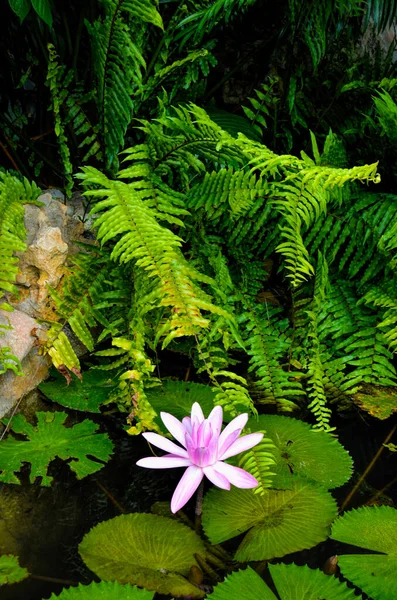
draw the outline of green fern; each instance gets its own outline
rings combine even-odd
[[[275,463],[274,457],[272,451],[275,447],[272,441],[268,438],[266,438],[266,432],[262,431],[264,434],[262,441],[250,450],[245,452],[237,458],[237,462],[239,467],[244,469],[253,475],[258,480],[258,486],[254,489],[254,493],[257,494],[264,495],[267,488],[271,487],[271,477],[275,474],[271,472],[272,467]],[[246,433],[251,433],[248,429]]]

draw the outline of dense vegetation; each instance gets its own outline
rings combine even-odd
[[[103,582],[62,591],[61,598],[152,598],[153,593],[121,585],[134,584],[172,596],[203,597],[202,572],[212,586],[226,570],[228,577],[214,589],[213,598],[315,598],[329,586],[328,600],[356,597],[347,584],[304,566],[271,564],[264,581],[251,568],[231,574],[236,562],[217,545],[248,531],[238,547],[227,546],[238,563],[266,561],[311,547],[326,539],[338,510],[329,490],[343,485],[351,475],[351,460],[337,440],[337,414],[357,407],[383,419],[396,410],[397,299],[397,197],[394,193],[397,150],[397,76],[394,32],[397,2],[374,0],[286,0],[277,4],[263,0],[88,0],[66,3],[47,0],[10,0],[2,40],[0,171],[0,308],[10,311],[19,261],[14,252],[25,250],[24,204],[37,201],[40,190],[60,186],[68,199],[81,192],[93,222],[92,238],[73,259],[60,289],[51,291],[54,317],[39,351],[50,355],[57,374],[41,388],[46,395],[66,407],[98,413],[100,404],[116,404],[132,435],[149,430],[165,433],[158,415],[162,409],[182,419],[198,400],[207,416],[213,406],[222,405],[226,422],[242,413],[250,413],[247,431],[265,431],[264,440],[236,460],[260,482],[256,490],[211,490],[204,498],[203,528],[205,539],[169,517],[163,506],[159,515],[129,514],[96,526],[81,542],[80,555]],[[54,457],[69,458],[78,478],[94,473],[112,454],[112,443],[90,419],[65,429],[66,412],[53,417],[39,412],[35,428],[20,415],[9,422],[11,430],[28,438],[23,444],[10,434],[0,447],[0,480],[14,485],[22,462],[31,462],[30,480],[51,485],[46,466]],[[343,575],[373,600],[394,600],[397,594],[394,578],[397,547],[389,532],[396,517],[392,507],[364,507],[339,517],[332,527],[331,538],[389,555],[344,556],[340,562]],[[22,370],[17,358],[0,347],[0,372]],[[21,570],[14,558],[0,557],[0,584],[3,559],[6,584]],[[88,352],[80,361],[66,328],[70,328]],[[159,519],[163,519],[161,553],[150,536],[159,535]],[[352,534],[375,520],[375,534]],[[81,403],[81,385],[95,409]],[[53,451],[43,452],[40,445],[45,437]],[[202,570],[196,582],[191,568]]]

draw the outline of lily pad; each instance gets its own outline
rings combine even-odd
[[[107,372],[96,370],[91,370],[84,372],[81,381],[77,378],[73,378],[68,386],[64,376],[56,370],[52,369],[51,374],[55,379],[51,381],[46,381],[39,386],[40,391],[51,400],[65,407],[76,410],[94,413],[100,413],[100,406],[107,401],[111,391],[115,386]]]
[[[248,567],[247,569],[239,571],[229,574],[225,580],[214,588],[213,593],[209,596],[210,600],[277,600],[275,595],[261,578],[252,568]]]
[[[390,417],[393,413],[397,411],[397,389],[394,393],[391,389],[368,385],[357,393],[353,395],[353,399],[356,404],[372,416],[381,420],[384,420]]]
[[[81,585],[62,590],[59,596],[52,594],[49,600],[152,600],[154,593],[149,591],[128,585],[121,585],[115,582],[102,582],[98,583],[92,583],[86,586]]]
[[[342,485],[349,480],[352,472],[352,460],[349,454],[338,441],[325,432],[313,430],[311,426],[301,421],[288,417],[273,415],[262,415],[257,418],[251,418],[248,423],[248,427],[253,431],[266,430],[266,435],[276,446],[272,450],[275,462],[271,469],[275,474],[272,480],[272,487],[279,489],[289,489],[298,477],[313,481],[324,486],[328,489],[332,489]]]
[[[294,564],[279,564],[268,566],[274,583],[281,600],[359,600],[354,591],[348,588],[346,584],[331,576],[326,575],[321,571],[317,569],[311,569],[307,566],[298,566]]]
[[[203,598],[204,592],[186,579],[191,566],[197,565],[195,554],[205,555],[205,545],[196,533],[186,526],[174,520],[151,514],[136,513],[120,516],[97,525],[85,536],[79,547],[80,554],[87,566],[103,580],[135,584],[162,594],[170,594],[176,596],[189,596],[193,598]]]
[[[152,407],[153,407],[159,415],[161,411],[168,412],[180,420],[191,413],[192,404],[198,401],[206,418],[214,407],[215,392],[210,386],[196,383],[169,380],[162,382],[162,386],[146,389],[146,395]],[[159,416],[155,420],[162,430],[167,432]]]
[[[274,584],[281,600],[359,600],[354,591],[348,588],[346,584],[333,577],[328,576],[319,570],[313,570],[306,566],[301,566],[280,564],[274,565],[269,564],[269,568]],[[254,570],[249,568],[231,574],[221,583],[215,587],[213,593],[209,596],[210,600],[277,600],[275,595],[268,586]]]
[[[234,488],[230,491],[213,489],[205,496],[203,514],[203,528],[212,544],[218,544],[248,531],[238,548],[235,556],[236,560],[243,562],[271,559],[314,546],[328,537],[330,525],[337,514],[336,502],[326,490],[301,481],[294,481],[291,490],[270,490],[264,495],[255,494],[254,490],[245,490]]]
[[[356,510],[352,510],[337,519],[333,525],[331,537],[336,540],[352,545],[368,549],[381,554],[355,554],[339,555],[339,565],[344,576],[350,580],[359,587],[374,600],[395,600],[397,596],[397,539],[396,535],[397,527],[397,510],[391,507],[382,506],[380,507],[363,507]]]
[[[41,478],[41,485],[48,487],[53,479],[47,473],[48,464],[57,457],[64,460],[74,459],[68,463],[70,468],[75,472],[78,480],[101,469],[109,459],[113,451],[113,445],[107,435],[96,433],[99,425],[87,419],[71,427],[65,427],[64,423],[68,416],[65,412],[37,412],[37,426],[28,423],[22,414],[15,415],[11,421],[11,428],[14,433],[26,436],[28,440],[19,440],[10,435],[0,443],[0,481],[7,483],[21,484],[15,473],[19,471],[25,462],[31,463],[30,480],[33,484],[36,478]],[[88,457],[93,456],[95,461]]]
[[[13,555],[2,555],[0,558],[0,585],[5,584],[9,584],[16,583],[24,579],[29,576],[29,574],[26,568],[20,567],[19,562],[17,557]]]

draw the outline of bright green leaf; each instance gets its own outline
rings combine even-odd
[[[348,554],[339,556],[339,564],[343,575],[375,600],[395,600],[397,596],[397,540],[396,536],[397,524],[397,510],[391,507],[385,506],[378,507],[365,507],[347,512],[336,520],[332,528],[332,538],[341,542],[375,551],[383,554]]]
[[[238,548],[235,556],[236,560],[243,562],[269,559],[312,547],[327,538],[330,524],[337,515],[336,503],[330,494],[325,490],[300,481],[295,481],[291,490],[270,490],[264,495],[255,494],[253,490],[245,490],[234,488],[230,491],[212,489],[206,496],[204,501],[203,520],[204,531],[212,544],[220,543],[248,531]]]
[[[210,600],[277,600],[276,597],[266,584],[261,578],[252,568],[248,567],[246,570],[242,570],[230,574],[223,582],[218,584],[214,589],[213,593],[209,596]]]
[[[252,431],[266,430],[266,435],[275,445],[273,452],[276,464],[272,466],[272,471],[277,474],[272,478],[272,487],[282,489],[291,487],[297,476],[302,477],[323,485],[328,489],[332,489],[342,485],[349,480],[352,470],[352,461],[350,456],[338,441],[325,432],[313,430],[310,425],[292,418],[274,415],[261,415],[258,419],[250,418],[248,425]]]
[[[159,593],[177,596],[190,596],[194,598],[202,598],[205,593],[185,579],[191,566],[196,565],[195,553],[205,555],[205,546],[201,539],[188,527],[174,520],[151,514],[135,513],[117,517],[94,527],[84,538],[79,547],[79,551],[85,563],[96,575],[105,580],[136,584],[150,590],[155,590]]]
[[[26,568],[20,567],[19,562],[17,557],[12,555],[2,555],[0,558],[0,586],[4,584],[9,584],[16,583],[26,578],[29,574]]]
[[[0,445],[0,482],[20,484],[20,480],[15,475],[21,468],[23,463],[31,462],[30,480],[32,484],[38,476],[42,478],[41,485],[48,487],[53,479],[47,475],[47,468],[50,462],[57,457],[64,460],[73,459],[69,464],[70,468],[75,472],[78,480],[101,469],[111,456],[113,449],[113,445],[106,434],[95,434],[98,428],[97,424],[87,419],[71,427],[64,426],[67,416],[66,412],[38,412],[37,417],[37,426],[28,423],[22,414],[15,415],[10,423],[13,432],[27,437],[27,441],[16,439],[10,434]],[[95,457],[96,461],[92,460],[89,456]]]
[[[127,585],[121,585],[116,582],[106,582],[102,581],[99,583],[92,583],[86,586],[80,585],[77,587],[71,587],[62,591],[58,597],[53,593],[49,600],[152,600],[154,595],[152,592]]]
[[[30,0],[9,0],[9,4],[12,9],[19,18],[21,23],[22,23],[28,14],[31,6]]]

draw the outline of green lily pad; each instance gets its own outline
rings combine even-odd
[[[20,484],[20,480],[15,475],[27,461],[31,463],[30,482],[34,482],[36,478],[42,478],[41,485],[46,486],[51,485],[52,478],[46,474],[49,463],[57,457],[64,460],[75,459],[68,463],[70,468],[75,472],[78,480],[101,469],[109,459],[113,451],[113,445],[107,435],[96,433],[99,425],[88,419],[71,427],[65,427],[64,423],[68,416],[65,412],[37,412],[37,426],[28,423],[22,414],[18,414],[13,417],[10,424],[13,432],[26,436],[28,440],[19,440],[10,435],[0,443],[0,482]],[[92,460],[89,456],[93,456],[96,460]]]
[[[9,584],[16,583],[24,579],[29,576],[29,574],[26,568],[20,567],[19,562],[17,557],[13,555],[2,555],[0,558],[0,585],[5,584]]]
[[[374,600],[395,600],[397,596],[397,538],[396,534],[397,528],[397,510],[391,507],[382,506],[380,507],[363,507],[356,510],[352,510],[337,519],[333,525],[331,537],[338,541],[378,552],[383,554],[348,554],[339,556],[339,565],[344,576],[352,581],[355,585],[359,587]]]
[[[86,586],[81,585],[62,590],[59,596],[52,594],[49,600],[152,600],[154,593],[149,591],[128,585],[121,585],[116,582],[102,582],[98,583],[92,583]]]
[[[51,374],[56,380],[43,382],[39,387],[40,391],[51,400],[65,407],[76,410],[95,413],[100,413],[100,406],[106,402],[111,392],[115,385],[109,376],[108,372],[97,370],[90,370],[83,373],[82,381],[74,377],[68,386],[63,375],[53,368]]]
[[[328,537],[329,526],[337,514],[336,502],[326,490],[301,481],[295,481],[290,490],[270,490],[264,495],[255,494],[254,490],[245,490],[234,488],[230,491],[213,489],[205,496],[203,514],[203,528],[212,544],[218,544],[248,531],[238,548],[235,556],[236,560],[243,562],[271,559],[314,546]]]
[[[397,411],[397,390],[393,392],[393,388],[385,388],[367,385],[363,390],[353,395],[353,401],[361,408],[372,416],[381,420],[384,420],[390,417],[393,413]]]
[[[213,593],[209,596],[210,600],[277,600],[275,595],[261,578],[252,568],[248,567],[247,569],[232,573],[221,583],[214,588]]]
[[[274,583],[281,600],[359,600],[354,591],[348,588],[345,583],[332,576],[326,575],[318,569],[314,570],[306,566],[298,566],[294,564],[279,564],[268,566]]]
[[[180,420],[184,417],[190,415],[192,404],[198,401],[206,418],[214,407],[215,392],[210,386],[196,383],[169,380],[163,381],[162,386],[146,389],[146,395],[151,405],[159,415],[161,411],[168,412]],[[167,431],[159,416],[155,420],[163,431]]]
[[[120,516],[97,525],[85,536],[79,547],[80,554],[87,566],[103,580],[135,584],[162,594],[170,594],[176,596],[190,596],[194,598],[203,598],[204,592],[186,579],[191,566],[197,565],[195,554],[205,555],[205,545],[196,533],[186,526],[174,520],[151,514],[135,513]]]
[[[272,487],[279,489],[290,488],[297,477],[313,481],[322,485],[328,489],[332,489],[342,485],[350,478],[352,471],[352,460],[349,454],[338,441],[325,432],[313,430],[311,426],[301,421],[288,417],[273,415],[261,415],[257,419],[251,418],[248,423],[248,427],[253,431],[266,430],[266,435],[275,445],[273,452],[275,463],[271,468],[275,475],[272,480]]]
[[[277,591],[281,600],[359,600],[354,591],[348,588],[346,584],[334,577],[328,576],[318,569],[314,570],[306,566],[301,566],[280,564],[274,565],[269,564],[269,569]],[[215,587],[213,593],[209,596],[210,600],[278,600],[268,586],[254,570],[249,568],[231,574],[221,583]]]

